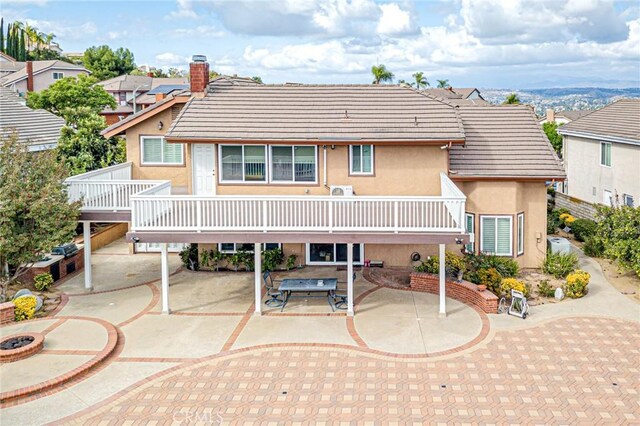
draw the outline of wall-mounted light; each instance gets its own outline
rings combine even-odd
[[[331,150],[335,150],[336,146],[337,145],[331,145]]]
[[[159,121],[158,124],[158,130],[162,130],[164,125],[162,121]]]

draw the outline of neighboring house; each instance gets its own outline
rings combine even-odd
[[[60,132],[65,123],[64,119],[44,110],[34,110],[25,106],[24,99],[18,96],[13,90],[4,87],[0,87],[0,131],[3,136],[16,132],[20,142],[28,145],[30,151],[39,151],[56,148]]]
[[[557,111],[557,112],[552,109],[547,109],[545,116],[539,119],[539,122],[541,125],[547,122],[555,122],[559,125],[562,125],[578,119],[585,116],[596,110],[569,110]]]
[[[149,95],[148,92],[160,86],[171,86],[172,88],[167,91],[165,95],[174,91],[188,88],[188,80],[186,77],[176,78],[156,78],[149,76],[124,75],[116,77],[96,83],[103,87],[109,94],[113,96],[119,107],[115,110],[106,109],[101,113],[106,117],[107,124],[111,125],[136,112],[149,106],[156,102],[157,97],[156,95],[157,91]]]
[[[427,93],[434,96],[446,99],[451,103],[455,105],[477,105],[486,106],[491,105],[481,95],[480,91],[476,88],[453,88],[429,88],[423,90]]]
[[[80,65],[72,64],[59,60],[48,60],[44,61],[10,62],[0,62],[0,85],[11,89],[18,92],[22,97],[27,92],[38,92],[46,89],[58,80],[67,77],[76,77],[79,75],[89,75],[90,73],[87,69]]]
[[[131,221],[129,241],[160,246],[166,259],[166,244],[199,243],[201,248],[215,247],[222,252],[254,249],[256,243],[282,247],[286,255],[297,254],[299,264],[318,265],[363,264],[367,260],[384,262],[385,266],[410,266],[414,251],[425,257],[448,249],[458,251],[486,252],[515,259],[522,267],[537,267],[546,252],[546,181],[565,179],[563,168],[528,106],[460,106],[402,85],[261,85],[227,77],[208,82],[208,63],[192,63],[190,92],[179,92],[102,131],[104,136],[126,135],[128,164],[70,181],[72,200],[86,195],[82,221]],[[123,191],[123,179],[130,178],[128,205],[112,205],[108,190]],[[168,295],[168,275],[163,268],[163,295]],[[256,297],[261,280],[257,266]],[[352,279],[348,272],[348,287],[352,292]],[[444,274],[439,282],[444,292]]]
[[[563,137],[563,155],[565,168],[567,172],[567,180],[561,192],[576,200],[589,203],[610,205],[614,202],[635,207],[640,206],[640,99],[622,99],[561,127],[557,130]]]
[[[0,52],[0,62],[16,62],[16,59],[7,54],[3,52]]]

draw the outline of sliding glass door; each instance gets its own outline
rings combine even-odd
[[[306,263],[311,265],[334,264],[347,264],[347,244],[333,244],[311,243],[307,245],[307,256]],[[354,244],[353,251],[354,264],[361,264],[364,256],[364,244]]]

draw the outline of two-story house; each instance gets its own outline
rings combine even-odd
[[[131,222],[128,238],[137,243],[160,243],[164,260],[170,243],[195,243],[227,252],[255,248],[257,271],[261,247],[278,246],[310,265],[360,264],[367,260],[381,260],[386,265],[410,265],[414,252],[424,257],[438,252],[443,263],[445,246],[512,257],[525,267],[536,267],[545,254],[546,210],[546,181],[564,179],[564,170],[530,109],[525,106],[456,106],[444,99],[400,85],[266,85],[223,77],[209,82],[206,62],[191,63],[191,91],[175,94],[104,130],[104,136],[126,135],[128,164],[74,178],[69,182],[72,199],[84,195],[83,221],[118,220]],[[168,291],[168,271],[163,269],[163,293]],[[259,292],[260,276],[256,273],[256,296]],[[444,295],[444,274],[440,281]]]
[[[560,127],[558,131],[563,137],[563,155],[567,178],[562,191],[557,197],[557,204],[567,207],[576,215],[590,217],[594,209],[587,205],[600,204],[610,205],[614,203],[637,207],[640,202],[640,99],[622,99]]]
[[[17,92],[22,96],[29,92],[38,92],[46,89],[58,80],[67,77],[76,77],[79,75],[88,75],[91,73],[83,66],[59,60],[45,60],[43,61],[35,61],[19,62],[13,61],[0,62],[0,85],[7,87]]]

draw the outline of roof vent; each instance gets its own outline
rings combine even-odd
[[[198,63],[202,63],[207,61],[207,59],[205,55],[193,55],[192,58],[192,62]]]

